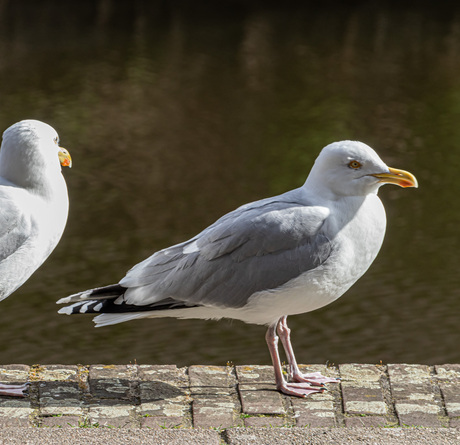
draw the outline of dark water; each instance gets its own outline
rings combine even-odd
[[[384,186],[380,194],[387,208],[388,228],[384,245],[372,268],[346,295],[325,309],[290,318],[294,342],[300,362],[406,362],[439,363],[460,361],[459,287],[460,83],[460,7],[440,8],[422,2],[413,7],[382,5],[376,2],[328,3],[324,7],[300,6],[273,7],[253,2],[194,3],[190,2],[34,2],[0,1],[0,129],[24,118],[37,118],[53,125],[74,158],[74,168],[65,171],[71,202],[69,221],[61,243],[43,267],[16,293],[1,303],[0,363],[124,363],[136,360],[140,363],[215,364],[269,363],[263,327],[228,321],[144,320],[95,330],[90,317],[57,316],[56,299],[83,289],[118,281],[127,269],[156,250],[189,238],[226,212],[246,202],[283,192],[303,183],[320,148],[335,140],[357,139],[372,145],[389,165],[412,171],[421,182],[418,190]]]

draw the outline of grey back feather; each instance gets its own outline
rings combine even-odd
[[[128,289],[123,300],[129,304],[151,304],[170,297],[189,305],[198,305],[239,308],[246,304],[250,296],[259,291],[275,289],[303,273],[320,266],[331,254],[331,242],[320,230],[330,211],[323,207],[311,206],[299,199],[300,193],[298,189],[279,196],[245,205],[224,216],[191,240],[160,251],[132,268],[120,284]],[[197,251],[192,247],[196,242]]]
[[[30,221],[26,219],[22,213],[14,203],[10,199],[0,196],[0,263],[6,259],[20,248],[27,240],[30,234]]]

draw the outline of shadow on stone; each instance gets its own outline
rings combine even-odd
[[[186,393],[180,388],[174,385],[169,384],[164,382],[156,381],[151,381],[149,382],[142,382],[139,384],[141,400],[143,403],[167,399],[171,399],[180,396],[184,396]]]

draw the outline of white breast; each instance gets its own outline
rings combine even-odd
[[[339,202],[327,222],[330,227],[325,227],[325,231],[331,234],[330,240],[333,247],[331,255],[323,265],[311,271],[306,272],[275,291],[266,291],[255,294],[249,301],[243,321],[263,324],[270,323],[284,315],[293,315],[312,311],[331,303],[344,294],[368,269],[378,254],[383,241],[386,225],[385,209],[377,195],[371,194],[354,210],[344,211],[343,205],[349,205],[350,199]],[[347,220],[343,215],[353,215]],[[336,219],[334,215],[342,215]]]

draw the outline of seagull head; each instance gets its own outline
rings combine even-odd
[[[380,186],[384,184],[393,184],[403,187],[417,187],[418,183],[414,175],[404,170],[388,167],[371,147],[361,142],[355,141],[343,141],[330,144],[323,148],[316,161],[307,179],[306,184],[315,193],[331,198],[343,196],[363,196],[377,192]]]
[[[49,124],[36,120],[23,120],[9,127],[3,134],[3,139],[0,154],[0,175],[12,182],[23,187],[35,187],[45,180],[47,175],[60,172],[62,166],[71,166],[72,161],[69,152],[65,149],[59,146],[59,137],[56,131]]]

